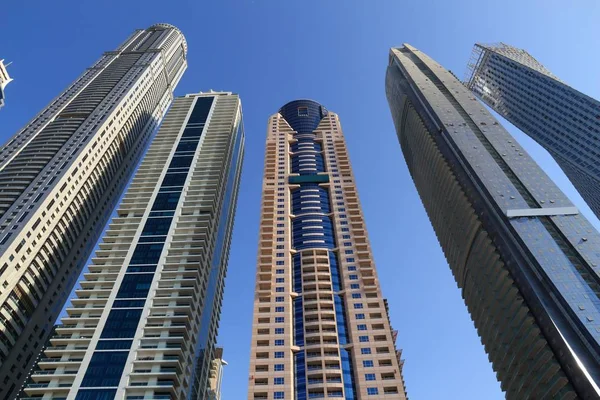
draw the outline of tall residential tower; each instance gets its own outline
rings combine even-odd
[[[454,75],[423,53],[409,45],[391,50],[386,79],[386,90],[390,108],[407,165],[455,278],[502,387],[509,399],[588,399],[600,397],[600,268],[600,235],[525,151]]]
[[[211,92],[176,98],[140,166],[85,275],[77,294],[34,371],[25,391],[31,397],[73,400],[155,399],[183,400],[208,398],[210,373],[213,359],[243,156],[244,137],[240,99],[235,94]]]
[[[0,60],[0,108],[4,107],[5,101],[5,97],[4,90],[8,83],[10,83],[12,80],[9,75],[7,69],[7,65],[4,64],[4,60]]]
[[[142,153],[145,146],[172,100],[173,90],[186,68],[186,41],[181,32],[171,25],[160,24],[133,33],[116,51],[107,52],[0,149],[0,399],[13,399],[49,335],[55,321]]]
[[[401,369],[394,342],[395,335],[390,326],[385,302],[382,296],[347,151],[338,116],[314,101],[300,100],[288,103],[269,119],[268,124],[253,325],[248,400],[303,399],[333,397],[349,400],[373,398],[406,399]]]
[[[535,140],[550,153],[597,216],[600,217],[600,102],[576,90],[555,77],[526,51],[501,43],[494,45],[476,44],[469,64],[465,83],[470,90],[485,103],[525,133]]]

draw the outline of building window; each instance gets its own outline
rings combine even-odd
[[[365,319],[365,314],[359,313],[357,314],[356,315],[356,319],[361,319],[359,320]]]
[[[284,371],[284,364],[275,364],[274,367],[274,371]]]
[[[298,107],[298,116],[309,116],[309,114],[308,107]]]
[[[275,302],[284,302],[284,297],[280,296],[279,296],[275,298]]]
[[[275,291],[279,293],[284,292],[284,288],[282,287],[277,287],[276,289],[277,290]]]
[[[358,289],[360,288],[359,284],[352,284],[350,285],[351,289]]]
[[[284,334],[284,328],[275,328],[275,334]]]
[[[279,358],[284,358],[284,352],[274,352],[274,358],[278,359]]]
[[[364,342],[369,342],[369,337],[367,336],[359,336],[359,342],[366,343]]]
[[[374,364],[372,360],[363,360],[363,367],[367,368],[375,366],[374,365]]]
[[[349,275],[349,279],[352,280],[358,280],[358,276],[356,275]]]
[[[363,308],[363,304],[361,303],[355,303],[354,305],[354,309],[361,309]]]
[[[276,278],[276,283],[284,283],[284,278]]]
[[[284,312],[284,307],[278,306],[280,307],[275,307],[275,312]]]
[[[353,299],[357,299],[361,298],[361,294],[359,293],[352,293],[352,297]]]
[[[348,266],[348,271],[355,271],[357,270],[356,266]]]
[[[355,262],[355,259],[353,258],[346,258],[346,262]]]
[[[284,340],[282,339],[277,339],[274,341],[274,345],[277,346],[284,346]]]
[[[367,388],[367,394],[370,395],[378,395],[378,388]]]
[[[275,317],[275,323],[283,323],[284,321],[284,317]]]
[[[278,391],[279,392],[274,392],[274,399],[277,400],[284,400],[284,392]]]
[[[276,274],[284,274],[284,269],[276,269]]]
[[[371,354],[371,349],[369,348],[361,348],[361,354],[365,355],[367,354]]]
[[[360,324],[356,326],[359,331],[363,331],[367,330],[367,325],[365,324]]]
[[[283,385],[284,383],[284,378],[282,377],[278,377],[274,378],[274,384],[277,385]]]

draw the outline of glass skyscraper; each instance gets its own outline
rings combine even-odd
[[[334,397],[349,400],[372,398],[406,399],[402,376],[400,354],[395,347],[395,332],[391,329],[387,313],[387,305],[382,296],[343,134],[338,116],[312,100],[297,100],[284,105],[268,122],[253,327],[248,400],[299,400]]]
[[[172,100],[174,89],[186,68],[187,45],[183,34],[172,25],[160,24],[134,32],[117,50],[107,52],[0,149],[0,399],[13,399],[47,339],[55,321],[142,153],[148,141]]]
[[[600,235],[527,153],[455,76],[423,53],[409,45],[391,49],[386,79],[387,97],[406,163],[490,360],[508,399],[551,399],[598,398],[600,379]]]
[[[30,398],[92,400],[132,399],[207,399],[209,394],[209,385],[222,299],[243,156],[244,136],[240,99],[236,94],[211,92],[189,95],[175,99],[128,189],[69,308],[38,362],[24,391]]]
[[[595,214],[600,218],[600,102],[576,90],[555,77],[526,51],[501,43],[494,45],[476,44],[469,64],[465,83],[470,90],[486,104],[540,144],[550,153],[568,177]]]

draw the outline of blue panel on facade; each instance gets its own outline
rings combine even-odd
[[[294,355],[295,381],[295,400],[307,400],[306,379],[305,351],[300,351]]]
[[[129,352],[127,351],[109,351],[105,352],[94,352],[83,379],[81,387],[114,387],[118,386]]]
[[[116,389],[80,389],[77,393],[75,400],[111,400],[115,399],[116,393]],[[54,399],[58,399],[55,396]]]
[[[179,201],[181,193],[180,190],[176,192],[164,193],[159,193],[155,199],[152,209],[152,211],[167,210],[175,210]]]
[[[302,277],[301,258],[301,254],[297,253],[293,255],[293,288],[296,293],[302,293]]]
[[[126,349],[130,349],[133,341],[131,340],[99,340],[96,346],[96,350],[113,350]]]
[[[113,304],[113,309],[116,308],[126,308],[143,307],[145,304],[145,299],[141,299],[143,300],[115,300]]]
[[[154,265],[158,263],[159,259],[164,247],[163,243],[147,243],[143,244],[138,244],[134,252],[130,261],[130,265]]]
[[[154,236],[167,235],[172,222],[172,217],[158,217],[156,218],[148,218],[145,223],[141,236]]]
[[[354,400],[356,391],[355,384],[353,379],[354,375],[353,374],[352,359],[350,353],[346,349],[340,348],[340,356],[342,363],[342,371],[344,386],[344,391],[346,400]]]
[[[299,298],[294,299],[293,303],[294,311],[294,344],[297,346],[304,346],[304,342],[303,311],[303,304],[302,297],[297,297]]]
[[[345,314],[345,308],[343,302],[341,298],[338,294],[334,294],[334,301],[336,316],[336,320],[338,335],[338,340],[340,344],[348,344],[348,339],[346,327]]]
[[[201,123],[205,123],[208,117],[209,112],[215,97],[198,97],[194,106],[194,108],[187,123],[188,125],[192,124]]]
[[[293,245],[296,250],[300,250],[312,248],[335,248],[335,242],[332,222],[330,216],[303,215],[295,218],[292,222]]]
[[[117,298],[146,298],[152,281],[154,277],[154,274],[140,273],[134,274],[126,274],[123,279],[120,286],[117,294]]]
[[[101,334],[101,338],[133,338],[139,322],[142,313],[142,309],[112,309],[110,312],[102,332]]]
[[[279,112],[293,129],[299,133],[314,131],[318,126],[322,118],[328,114],[327,110],[323,106],[316,102],[311,100],[295,100],[284,105],[279,111]]]
[[[342,290],[340,278],[340,273],[336,253],[329,251],[329,258],[330,268],[332,283],[333,291],[338,292]]]

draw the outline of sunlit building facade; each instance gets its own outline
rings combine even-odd
[[[453,74],[416,48],[406,45],[391,49],[386,78],[386,93],[405,161],[496,374],[508,399],[591,399],[600,397],[600,270],[600,235],[579,211],[517,142]]]
[[[268,122],[253,323],[248,400],[301,400],[317,398],[368,399],[406,399],[400,364],[379,283],[342,130],[338,116],[315,101],[299,100],[284,105]]]
[[[209,383],[209,389],[208,396],[207,400],[222,400],[222,396],[221,396],[223,384],[224,367],[229,364],[223,359],[223,347],[217,347],[214,352],[213,359],[211,365]]]
[[[476,44],[468,68],[465,84],[480,99],[494,110],[536,141],[550,153],[568,177],[595,214],[600,218],[600,102],[580,92],[558,79],[534,58],[524,50],[501,43],[492,45]]]
[[[180,400],[208,398],[227,265],[243,156],[244,136],[240,99],[235,93],[212,92],[189,95],[175,99],[108,228],[76,295],[39,361],[24,391],[31,398],[79,400],[146,399]]]
[[[12,80],[9,75],[7,70],[7,66],[4,62],[4,60],[0,60],[0,108],[4,107],[5,101],[5,95],[4,90],[8,83],[12,81]]]
[[[187,45],[183,34],[172,25],[159,24],[134,32],[117,50],[107,52],[0,149],[0,399],[14,399],[46,340],[65,302],[144,149],[171,102],[174,89],[186,68]]]

